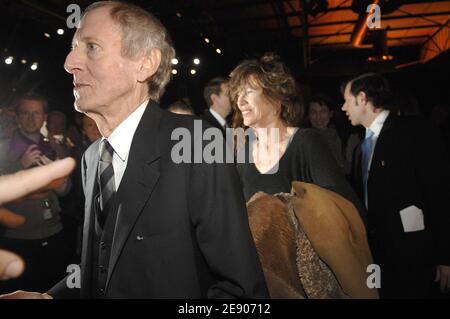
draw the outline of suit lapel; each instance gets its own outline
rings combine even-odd
[[[394,121],[396,116],[391,112],[386,119],[376,143],[373,154],[371,165],[371,170],[369,171],[369,175],[368,180],[370,180],[370,177],[375,170],[379,167],[378,163],[381,163],[381,166],[384,166],[386,152],[387,142],[390,138]]]
[[[89,205],[85,205],[86,209],[85,214],[82,250],[82,272],[83,270],[82,279],[83,284],[81,293],[83,298],[89,295],[90,287],[90,280],[91,270],[89,266],[91,264],[90,260],[92,256],[92,238],[94,229],[93,228],[95,224],[94,199],[97,187],[97,173],[99,158],[99,146],[100,140],[92,144],[90,151],[85,154],[86,167],[84,173],[83,171],[85,192],[86,202]]]
[[[155,102],[149,102],[136,131],[131,146],[127,166],[117,193],[118,197],[117,215],[109,265],[106,287],[108,287],[113,271],[123,249],[123,247],[145,205],[149,199],[158,181],[160,175],[159,168],[159,163],[160,153],[158,139],[158,129],[160,120],[163,112]]]
[[[224,134],[225,130],[224,128],[221,124],[211,112],[209,109],[205,112],[205,118],[207,122],[213,126],[219,128]]]

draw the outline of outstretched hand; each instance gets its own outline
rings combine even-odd
[[[22,197],[28,194],[38,190],[44,187],[53,181],[69,175],[75,167],[75,160],[71,158],[67,158],[53,162],[44,166],[38,167],[8,175],[0,176],[0,206],[5,203]],[[0,249],[0,280],[5,280],[17,277],[23,272],[25,266],[23,260],[18,256],[12,253]],[[49,295],[46,294],[18,291],[7,295],[0,296],[0,298],[12,299],[10,298],[51,299]]]

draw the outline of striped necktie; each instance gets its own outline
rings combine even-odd
[[[112,202],[112,198],[116,191],[115,188],[114,170],[113,167],[112,162],[114,151],[112,147],[108,141],[104,140],[103,142],[99,164],[98,171],[98,179],[100,190],[100,195],[99,202],[100,206],[99,223],[103,227],[105,221]]]

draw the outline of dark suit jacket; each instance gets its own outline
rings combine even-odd
[[[450,180],[450,175],[445,153],[438,136],[427,123],[417,118],[400,118],[390,113],[381,131],[375,147],[368,179],[368,235],[375,259],[395,265],[404,270],[414,267],[423,268],[434,266],[438,264],[450,265],[450,212],[448,201],[450,194],[448,184]],[[413,205],[423,211],[425,227],[423,231],[404,232],[400,211]],[[358,192],[363,199],[363,190],[361,172],[361,150],[358,146],[355,156],[357,163],[355,167],[354,174]],[[414,283],[414,278],[409,279]]]
[[[218,121],[214,116],[209,109],[208,109],[204,111],[202,118],[214,127],[218,128],[223,132],[221,133],[225,133],[225,129],[224,128]]]
[[[192,136],[191,144],[202,140],[201,132],[194,132],[194,117],[177,115],[161,110],[156,103],[150,102],[134,135],[127,166],[118,191],[123,199],[119,205],[105,293],[107,298],[182,298],[227,297],[264,298],[268,296],[263,274],[251,234],[241,185],[233,164],[175,164],[171,157],[172,148],[178,141],[171,141],[171,135],[174,129],[182,129]],[[82,258],[81,297],[89,297],[91,289],[90,277],[92,260],[94,217],[93,201],[99,157],[99,140],[86,151],[83,161],[83,173],[86,204]],[[57,297],[67,297],[65,283],[61,283],[49,292]]]

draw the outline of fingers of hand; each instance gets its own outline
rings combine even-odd
[[[45,165],[47,164],[51,164],[49,163],[54,162],[47,157],[48,156],[43,155],[41,156],[40,157],[41,162],[45,164]]]
[[[18,277],[22,273],[24,269],[24,263],[22,259],[16,255],[10,252],[4,250],[0,250],[0,280],[6,280]]]
[[[34,150],[38,148],[38,145],[34,144],[32,145],[31,145],[27,148],[26,153],[32,152]]]
[[[44,167],[39,167],[28,170],[22,171],[9,175],[0,176],[0,205],[5,202],[11,201],[24,196],[45,186],[54,180],[69,175],[75,167],[76,163],[73,158],[65,158],[65,159],[54,162]]]
[[[0,294],[0,299],[53,299],[52,297],[47,294],[44,293],[44,294],[36,292],[29,292],[20,290],[9,294],[1,295]]]

